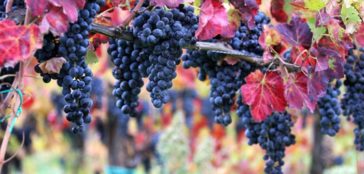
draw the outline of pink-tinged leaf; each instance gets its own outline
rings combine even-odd
[[[254,16],[258,13],[259,5],[260,3],[261,5],[261,0],[230,0],[230,2],[234,7],[240,11],[242,20],[243,22],[247,23],[249,28],[253,28],[255,25]]]
[[[266,63],[271,62],[274,57],[270,50],[272,49],[265,49],[264,53],[263,54],[263,61]]]
[[[7,61],[21,61],[30,58],[34,53],[38,49],[42,46],[41,34],[38,26],[33,24],[31,25],[16,25],[14,21],[8,20],[0,21],[0,66]]]
[[[356,41],[360,46],[360,47],[364,47],[364,23],[362,23],[355,34],[354,33],[354,37]]]
[[[344,64],[341,62],[337,60],[339,59],[330,58],[329,61],[329,68],[324,72],[326,72],[326,76],[331,80],[332,79],[339,79],[344,77]]]
[[[327,13],[325,11],[321,10],[318,14],[317,12],[316,19],[316,26],[327,26],[331,20],[332,20],[333,16],[331,16]]]
[[[39,66],[42,71],[42,72],[52,74],[58,74],[60,71],[63,65],[66,61],[67,60],[62,57],[55,57],[41,63],[40,64]]]
[[[263,56],[263,61],[267,63],[271,61],[274,57],[276,53],[281,54],[282,54],[286,51],[287,47],[288,44],[283,40],[282,41],[281,36],[279,32],[272,27],[266,27],[265,26],[264,31],[259,38],[259,44],[263,47],[264,51]]]
[[[313,112],[316,106],[317,102],[317,100],[313,100],[309,97],[308,92],[308,87],[307,85],[308,81],[308,77],[303,74],[305,73],[300,72],[298,73],[288,73],[285,79],[285,97],[289,106],[293,108],[300,109],[304,108],[302,107],[306,107],[312,112]]]
[[[77,21],[78,15],[78,9],[83,8],[85,4],[86,1],[84,0],[48,0],[51,4],[57,7],[62,7],[63,12],[68,18],[71,23]]]
[[[219,0],[205,0],[201,7],[201,11],[199,19],[199,25],[195,35],[198,39],[199,40],[206,40],[211,39],[216,36],[219,35],[226,38],[230,38],[234,36],[235,31],[231,31],[232,24],[229,23],[227,13],[225,8]]]
[[[323,71],[328,69],[329,68],[329,64],[331,61],[331,68],[337,67],[334,65],[342,64],[342,66],[345,62],[346,50],[343,46],[341,46],[336,43],[329,37],[325,36],[326,37],[321,38],[318,43],[317,43],[311,48],[312,52],[316,54],[317,60],[317,65],[315,71]]]
[[[32,15],[37,16],[39,16],[43,14],[48,4],[48,0],[25,0],[26,5],[31,11]]]
[[[41,22],[40,27],[42,33],[46,33],[50,30],[53,34],[58,36],[59,35],[67,31],[69,23],[67,16],[63,13],[61,8],[57,7],[52,7],[48,10],[50,10],[43,18]]]
[[[293,16],[291,22],[288,24],[278,24],[276,28],[280,33],[281,34],[283,39],[285,40],[293,46],[302,46],[307,49],[311,46],[312,38],[313,34],[305,20],[297,16]]]
[[[285,110],[287,103],[284,97],[284,89],[283,80],[280,75],[276,72],[270,72],[263,74],[260,70],[256,70],[256,71],[250,74],[245,78],[246,82],[241,88],[242,95],[245,103],[251,107],[251,111],[253,118],[257,121],[262,121],[268,117],[272,112],[277,111],[281,112]]]
[[[284,10],[285,0],[272,0],[271,2],[271,6],[270,10],[272,15],[276,21],[281,22],[287,22],[288,18],[288,16]]]
[[[317,63],[315,58],[309,53],[309,51],[302,47],[292,47],[291,56],[292,60],[294,64],[299,66],[303,68],[301,69],[307,73],[315,70],[316,64]]]
[[[131,13],[129,10],[124,10],[119,7],[116,7],[109,15],[111,19],[112,26],[125,26],[125,21],[126,23],[127,19],[129,19],[132,14]]]
[[[166,6],[171,8],[175,8],[179,6],[179,5],[184,3],[184,0],[150,0],[150,3],[157,6]]]
[[[322,71],[318,72],[315,72],[311,74],[309,74],[308,83],[307,82],[308,88],[308,95],[312,101],[318,101],[318,99],[324,95],[325,95],[328,82],[329,82],[329,78],[327,76],[326,72]]]

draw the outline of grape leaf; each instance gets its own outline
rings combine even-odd
[[[326,71],[326,76],[330,79],[339,79],[344,77],[344,66],[343,62],[339,61],[338,60],[334,58],[330,58],[328,61],[329,67]]]
[[[41,63],[40,64],[39,66],[42,71],[42,72],[52,74],[57,73],[57,75],[60,71],[63,65],[66,61],[67,60],[62,57],[55,57]]]
[[[329,79],[325,71],[319,71],[309,74],[308,79],[307,86],[308,84],[308,92],[310,99],[314,101],[318,101],[318,99],[324,95],[325,95],[328,82],[329,82]]]
[[[287,103],[284,97],[284,89],[283,80],[280,75],[276,72],[268,72],[264,75],[260,70],[256,70],[250,74],[245,78],[246,82],[241,88],[242,95],[245,103],[251,107],[251,111],[253,118],[257,121],[263,121],[269,115],[274,111],[284,111]]]
[[[184,0],[150,0],[150,3],[157,6],[166,6],[172,8],[178,7],[178,6],[184,2]]]
[[[288,16],[286,12],[284,11],[285,3],[289,3],[284,1],[286,0],[272,0],[271,2],[271,6],[270,11],[274,19],[279,22],[287,22],[288,18]]]
[[[315,42],[321,39],[327,31],[326,27],[320,26],[322,27],[317,27],[316,24],[316,19],[314,18],[309,18],[307,22],[311,31],[313,34],[313,39]]]
[[[77,21],[78,15],[78,9],[83,8],[85,4],[86,0],[48,0],[51,4],[57,7],[62,7],[63,12],[68,18],[71,23]]]
[[[110,14],[110,15],[112,26],[125,26],[125,22],[127,22],[127,20],[131,17],[132,13],[128,10],[124,10],[118,7],[116,7]]]
[[[242,21],[247,23],[249,28],[253,28],[255,25],[254,16],[258,13],[259,5],[260,3],[261,5],[261,0],[229,0],[232,5],[237,9],[240,11],[241,15]]]
[[[227,13],[225,8],[219,0],[207,0],[202,4],[201,8],[198,28],[195,34],[196,37],[200,40],[206,40],[211,39],[216,36],[220,34],[221,36],[226,38],[230,38],[234,36],[235,32],[232,28],[236,27],[233,24],[229,23]]]
[[[41,35],[40,30],[38,26],[33,24],[29,25],[16,25],[14,21],[8,20],[0,21],[0,65],[2,65],[6,60],[21,61],[30,58],[34,53],[37,49],[41,48],[42,44]]]
[[[360,47],[364,47],[364,23],[362,23],[354,35],[354,37],[356,41],[360,46]]]
[[[317,56],[317,65],[315,71],[321,71],[325,70],[329,68],[329,61],[333,61],[333,59],[338,62],[335,63],[340,63],[343,65],[345,62],[346,51],[344,47],[341,46],[336,43],[330,38],[326,36],[324,36],[317,44],[316,43],[312,49],[317,49],[316,54],[317,52],[316,58]]]
[[[46,33],[49,31],[51,31],[54,35],[58,36],[67,31],[69,23],[68,20],[67,16],[63,13],[61,8],[52,6],[50,8],[48,13],[44,15],[41,22],[40,27],[42,33]]]
[[[304,0],[305,6],[307,8],[310,10],[314,11],[318,11],[325,7],[327,1],[323,0]]]
[[[29,8],[32,14],[33,15],[35,16],[39,16],[43,14],[48,4],[48,0],[25,0],[25,1],[27,8]]]
[[[275,27],[280,33],[285,40],[293,46],[302,46],[305,48],[309,48],[311,45],[312,39],[312,35],[313,35],[308,25],[305,21],[305,20],[297,16],[293,16],[292,19],[289,24],[279,24]]]
[[[308,94],[308,88],[307,84],[308,82],[308,78],[304,73],[300,72],[298,73],[288,73],[286,76],[284,86],[285,84],[285,97],[289,106],[293,108],[302,109],[300,108],[307,107],[312,113],[316,107],[317,101],[311,99]]]
[[[312,71],[315,69],[316,65],[316,59],[311,54],[308,50],[302,47],[292,47],[291,54],[292,59],[293,63],[301,67],[303,71],[307,73]]]
[[[361,22],[360,15],[359,17],[359,13],[353,6],[347,7],[349,8],[342,6],[341,11],[341,18],[344,23],[346,26],[350,24],[357,24]]]

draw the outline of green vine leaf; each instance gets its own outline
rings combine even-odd
[[[308,19],[307,23],[310,29],[313,34],[313,42],[319,41],[325,34],[327,31],[328,30],[324,27],[316,27],[315,22],[316,24],[316,20],[315,18],[312,18]]]
[[[351,24],[357,24],[361,22],[360,15],[359,17],[359,12],[352,6],[348,7],[348,8],[344,6],[341,9],[341,16],[342,20],[346,26],[350,25]]]
[[[304,0],[305,7],[309,9],[310,10],[314,11],[318,11],[325,7],[327,2],[325,1],[327,0]]]

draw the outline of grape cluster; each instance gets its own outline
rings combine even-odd
[[[248,139],[248,145],[259,144],[260,147],[266,151],[264,158],[266,164],[265,169],[265,173],[270,174],[283,174],[282,169],[284,163],[283,159],[285,155],[285,148],[295,143],[295,137],[291,132],[291,128],[293,124],[291,117],[288,113],[279,113],[275,112],[271,115],[265,120],[259,123],[254,121],[250,113],[248,105],[243,104],[241,97],[238,100],[238,108],[237,113],[243,126],[246,130],[245,129],[245,134]]]
[[[355,138],[354,142],[358,150],[363,151],[364,149],[364,115],[363,117],[364,109],[364,77],[364,49],[360,48],[359,51],[359,56],[355,56],[354,50],[350,50],[347,59],[346,63],[344,66],[344,70],[346,78],[344,84],[346,88],[346,92],[342,100],[342,104],[343,114],[347,116],[352,116],[354,123],[358,126],[354,130]]]
[[[59,43],[53,35],[52,33],[49,33],[45,35],[43,39],[43,44],[42,48],[36,51],[35,56],[37,60],[39,63],[35,66],[34,70],[41,75],[43,80],[46,83],[48,83],[52,80],[50,79],[58,80],[58,77],[59,75],[55,73],[50,74],[50,73],[43,72],[41,68],[40,67],[40,63],[42,63],[52,58],[54,58],[58,56],[58,51]],[[65,71],[65,69],[62,70]]]
[[[211,86],[210,97],[210,101],[213,106],[213,110],[215,114],[215,121],[220,124],[227,125],[231,123],[230,110],[235,101],[234,98],[236,92],[244,82],[245,77],[257,67],[244,61],[240,61],[234,65],[227,64],[226,62],[222,61],[223,55],[215,52],[199,50],[188,50],[186,54],[183,55],[182,59],[184,68],[188,68],[192,67],[199,68],[198,78],[201,80],[205,80],[209,76]],[[259,37],[263,31],[263,25],[267,24],[270,22],[269,18],[264,15],[264,13],[258,13],[255,17],[256,28],[250,29],[243,23],[236,32],[234,36],[229,43],[233,48],[242,52],[248,55],[256,55],[260,56],[263,54],[263,50],[258,41]],[[216,41],[214,38],[212,42]]]
[[[237,101],[238,108],[237,108],[236,112],[239,118],[238,122],[242,124],[242,125],[245,130],[245,135],[248,139],[248,144],[250,145],[257,144],[260,130],[260,124],[254,121],[251,114],[249,106],[243,103],[241,94],[240,96],[239,94]]]
[[[231,65],[223,61],[218,60],[222,58],[220,54],[211,52],[196,50],[188,50],[187,53],[182,56],[183,64],[184,68],[197,67],[199,68],[199,72],[198,77],[200,80],[204,80],[209,77],[211,86],[210,97],[209,99],[212,104],[212,108],[214,112],[215,116],[215,121],[220,124],[227,125],[231,123],[230,110],[234,103],[234,98],[236,92],[244,82],[244,78],[255,68],[245,61],[241,61],[234,65]]]
[[[138,49],[134,49],[134,43],[128,41],[117,39],[112,39],[109,41],[110,45],[108,51],[111,56],[112,61],[115,66],[113,70],[113,75],[117,80],[114,86],[113,94],[117,99],[116,106],[121,109],[124,114],[128,114],[131,116],[136,116],[136,110],[135,110],[138,105],[138,94],[140,93],[143,82],[142,77],[138,70],[138,65],[137,58],[138,54],[132,54]]]
[[[149,77],[149,82],[147,86],[147,89],[151,96],[153,105],[158,108],[159,108],[169,100],[167,90],[172,87],[172,81],[176,76],[176,66],[180,61],[179,57],[182,55],[182,47],[195,42],[194,32],[197,28],[198,19],[194,14],[193,7],[181,5],[179,7],[171,10],[165,10],[159,7],[157,7],[152,10],[145,9],[145,11],[134,19],[133,24],[133,34],[137,39],[134,45],[136,49],[132,52],[132,55],[138,55],[137,61],[139,62],[138,69],[143,77]]]
[[[236,32],[234,36],[230,42],[230,44],[234,49],[239,50],[244,53],[248,55],[262,55],[264,51],[260,44],[258,40],[263,31],[263,26],[269,23],[270,21],[269,17],[267,17],[264,13],[260,12],[254,17],[255,22],[255,26],[253,29],[249,29],[247,25],[243,23],[241,25]]]
[[[340,94],[340,89],[339,89],[342,83],[339,79],[334,86],[329,86],[326,91],[325,95],[319,99],[318,104],[318,108],[319,108],[321,132],[330,136],[334,136],[339,131],[340,127],[340,118],[341,110],[339,101],[338,97]]]
[[[100,10],[100,6],[104,4],[104,0],[90,0],[85,4],[85,8],[79,11],[78,20],[74,23],[70,24],[68,31],[60,38],[60,43],[58,49],[58,53],[68,61],[62,65],[63,72],[59,74],[57,83],[63,87],[62,93],[67,103],[64,108],[65,113],[67,113],[67,120],[75,123],[77,126],[73,128],[73,132],[76,133],[82,131],[84,123],[91,123],[91,117],[89,114],[92,101],[90,97],[92,77],[92,72],[85,62],[85,57],[89,43],[88,36],[91,29],[91,24],[98,11]]]

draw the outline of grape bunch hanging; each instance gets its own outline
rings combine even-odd
[[[112,93],[115,98],[115,106],[120,109],[122,114],[134,117],[140,115],[136,110],[139,104],[138,97],[144,85],[149,93],[153,105],[157,108],[176,98],[168,90],[172,88],[172,80],[177,77],[176,66],[198,69],[198,80],[210,82],[209,100],[211,104],[215,122],[226,126],[233,122],[232,113],[235,109],[250,145],[256,144],[265,150],[265,173],[283,173],[285,149],[295,143],[295,138],[291,131],[294,123],[291,115],[286,111],[286,107],[297,109],[307,108],[318,114],[322,133],[333,137],[340,131],[340,114],[346,115],[355,125],[355,145],[358,150],[364,150],[364,129],[363,104],[364,96],[363,91],[364,75],[361,71],[364,67],[364,49],[352,47],[347,43],[335,47],[336,42],[324,36],[313,43],[313,34],[306,31],[311,28],[304,19],[293,15],[291,21],[274,27],[269,17],[255,9],[244,18],[240,18],[232,35],[226,37],[227,26],[216,35],[206,38],[201,37],[218,31],[215,27],[210,31],[200,30],[201,27],[213,25],[217,23],[206,23],[206,18],[202,17],[206,11],[204,4],[210,2],[206,0],[201,7],[199,17],[192,6],[179,4],[169,8],[158,6],[147,0],[137,12],[131,14],[133,18],[126,26],[117,29],[129,34],[130,38],[110,37],[108,41],[108,52],[113,69],[112,74],[116,80]],[[91,122],[90,110],[93,104],[93,98],[102,96],[102,88],[97,89],[98,82],[93,80],[93,75],[85,60],[86,53],[91,46],[89,38],[94,20],[105,4],[104,0],[88,0],[83,8],[79,10],[77,20],[69,24],[67,31],[58,36],[51,32],[44,35],[42,47],[35,52],[38,63],[34,68],[46,84],[54,79],[61,88],[65,103],[63,108],[67,119],[75,124],[72,131],[81,133],[86,124]],[[231,63],[226,57],[226,49],[205,49],[198,46],[197,42],[202,40],[214,44],[223,43],[224,47],[238,52],[246,57],[253,57],[255,60],[244,59]],[[286,82],[293,78],[300,90],[307,90],[308,96],[304,96],[304,104],[293,101],[287,89],[293,85]],[[44,64],[55,59],[63,64],[58,72],[44,71]],[[2,68],[0,74],[15,74],[19,69],[18,65],[10,68]],[[316,69],[319,64],[322,69],[326,66],[332,69],[337,68],[338,72],[329,72],[323,75]],[[271,101],[256,96],[260,95],[278,95]],[[1,79],[7,83],[13,84],[13,77]],[[235,10],[242,10],[236,1],[232,1]],[[328,65],[323,65],[315,60],[327,59]],[[349,54],[335,54],[335,49],[345,53],[350,48]],[[26,5],[15,3],[13,9]],[[184,102],[186,110],[191,108],[188,102]],[[317,92],[311,88],[317,87],[324,91]],[[345,60],[345,65],[338,64],[339,60]],[[342,69],[345,80],[338,74]],[[260,110],[255,108],[259,104],[264,105]],[[273,91],[267,93],[263,88],[268,88]],[[214,8],[222,8],[218,4],[213,4]],[[1,18],[7,17],[6,13],[1,13]],[[9,85],[5,87],[2,83],[2,89],[9,89]],[[343,88],[347,90],[342,94],[339,90]],[[96,107],[101,107],[102,103],[95,103]],[[295,76],[286,75],[296,71]],[[258,84],[253,82],[261,77]],[[275,22],[282,20],[275,17]],[[4,10],[4,2],[0,9]],[[251,91],[245,90],[250,86]],[[253,95],[246,95],[249,91]]]

